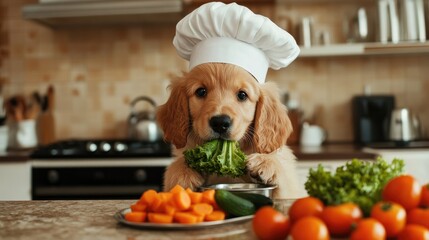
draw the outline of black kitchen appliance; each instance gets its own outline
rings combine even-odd
[[[134,140],[80,140],[76,139],[57,142],[35,150],[31,155],[32,161],[32,200],[39,200],[62,199],[60,200],[83,199],[138,199],[143,192],[148,189],[161,190],[164,171],[171,161],[171,145],[161,141],[149,142]]]
[[[354,139],[356,143],[364,145],[389,141],[389,128],[391,113],[395,106],[395,101],[394,96],[388,95],[371,95],[355,96],[352,101],[354,135]]]

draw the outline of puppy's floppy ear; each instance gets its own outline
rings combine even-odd
[[[185,78],[178,78],[173,80],[170,86],[171,90],[170,96],[166,103],[158,108],[157,115],[157,120],[164,133],[164,139],[169,142],[170,142],[176,146],[176,148],[182,148],[186,145],[188,132],[189,132],[189,120],[188,99],[186,95]]]
[[[258,101],[254,121],[254,131],[253,142],[255,149],[258,153],[270,153],[286,144],[287,139],[292,131],[292,125],[288,116],[286,107],[281,103],[279,94],[275,84],[271,83],[266,83],[261,86],[261,95]]]

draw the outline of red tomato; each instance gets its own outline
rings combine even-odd
[[[384,240],[386,237],[386,232],[383,225],[377,220],[372,218],[366,218],[368,219],[364,219],[360,220],[357,224],[357,226],[352,232],[350,238],[350,240],[361,240],[365,239],[378,240]]]
[[[382,193],[382,197],[384,201],[388,201],[395,202],[403,206],[405,210],[409,210],[418,206],[420,202],[421,190],[420,184],[418,182],[413,176],[409,175],[402,175],[392,179],[388,182],[384,188]]]
[[[266,206],[261,208],[256,212],[252,221],[253,229],[256,235],[260,239],[265,240],[273,240],[282,239],[282,240],[286,238],[289,232],[290,225],[288,217],[279,212],[270,206]]]
[[[340,205],[330,206],[326,206],[322,212],[321,218],[326,225],[328,229],[330,234],[336,236],[345,236],[349,234],[352,230],[351,226],[360,219],[362,218],[362,212],[356,204],[352,203],[345,203]]]
[[[406,221],[406,212],[404,208],[400,205],[392,202],[378,202],[372,207],[371,212],[371,217],[379,221],[384,227],[386,231],[386,235],[389,239],[389,237],[393,237],[397,235],[401,232],[405,225]]]
[[[409,224],[413,224],[420,225],[428,229],[429,229],[429,208],[417,208],[410,210],[407,214],[407,223]]]
[[[429,230],[421,226],[412,224],[407,224],[398,236],[397,239],[398,240],[429,240]]]
[[[301,218],[304,217],[309,216],[313,216],[320,217],[323,209],[324,208],[324,204],[317,198],[309,196],[310,197],[307,197],[301,198],[293,202],[293,203],[289,209],[288,214],[290,218],[291,222],[295,222]]]
[[[291,231],[291,238],[294,240],[329,240],[330,238],[328,230],[325,224],[319,218],[312,216],[308,216],[310,217],[304,217],[300,219],[295,223],[293,225]]]
[[[429,207],[429,183],[427,184],[423,186],[422,186],[421,190],[421,194],[420,205],[422,207]]]

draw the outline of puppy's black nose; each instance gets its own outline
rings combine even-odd
[[[215,116],[210,119],[209,123],[212,129],[216,132],[222,134],[222,133],[226,133],[231,126],[232,125],[232,121],[230,117],[226,115],[217,115],[219,116]]]

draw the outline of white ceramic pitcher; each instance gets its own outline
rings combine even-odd
[[[303,146],[320,146],[326,139],[327,135],[325,130],[319,126],[315,125],[310,125],[310,124],[306,122],[304,123],[303,124],[300,139],[300,144]]]

